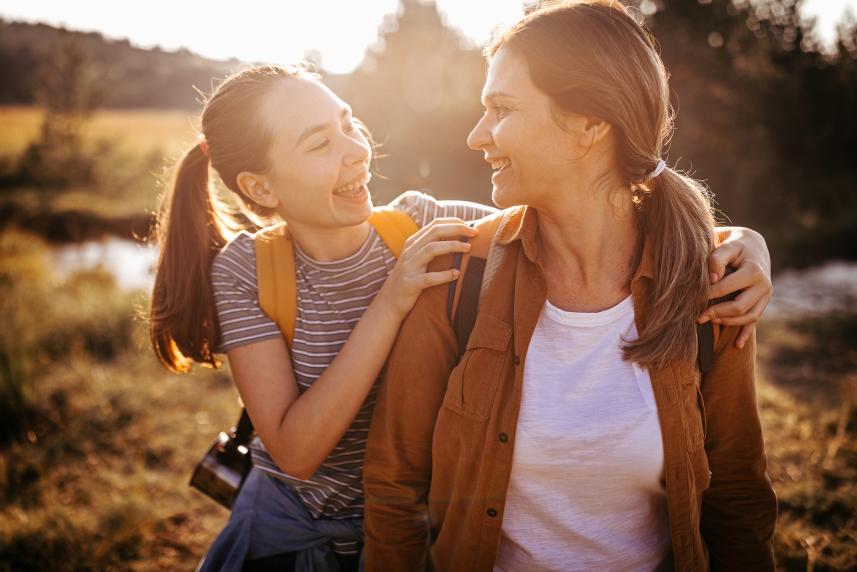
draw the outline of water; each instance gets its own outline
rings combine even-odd
[[[814,268],[782,271],[774,277],[774,291],[772,300],[766,312],[766,317],[789,318],[810,315],[818,315],[845,309],[857,310],[857,262],[830,261]],[[123,239],[111,238],[100,241],[91,241],[63,246],[55,249],[56,267],[60,275],[67,275],[79,270],[103,267],[115,276],[120,287],[129,290],[150,289],[153,283],[153,272],[157,257],[155,247]]]
[[[153,272],[157,257],[157,251],[153,246],[140,244],[131,240],[115,238],[109,238],[98,241],[89,241],[61,246],[54,249],[54,259],[56,272],[62,277],[78,271],[102,267],[113,274],[120,288],[127,290],[151,289],[154,278]]]
[[[816,267],[799,270],[786,270],[776,275],[773,280],[774,288],[772,300],[766,312],[766,317],[789,318],[820,315],[843,310],[857,311],[857,262],[831,261]]]

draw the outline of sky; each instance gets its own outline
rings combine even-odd
[[[136,45],[143,47],[159,46],[169,50],[185,47],[201,55],[217,59],[237,58],[245,61],[286,62],[300,60],[310,49],[319,52],[323,68],[336,73],[347,73],[361,62],[365,48],[376,40],[384,15],[396,12],[400,0],[336,0],[318,1],[302,0],[271,2],[244,0],[239,3],[216,0],[148,0],[144,2],[108,2],[89,0],[1,0],[0,18],[42,22],[85,31],[97,31],[111,38],[127,38]],[[435,0],[448,25],[459,30],[471,43],[482,44],[489,38],[493,29],[514,22],[522,13],[522,0]],[[857,15],[857,0],[804,0],[805,15],[818,17],[817,27],[823,40],[830,43],[835,36],[835,24],[848,6]]]

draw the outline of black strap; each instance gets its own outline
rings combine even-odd
[[[231,435],[233,438],[229,440],[226,446],[228,454],[232,452],[240,446],[246,446],[250,443],[254,429],[253,425],[246,408],[244,408],[236,426],[232,428]]]
[[[461,279],[462,283],[457,307],[453,316],[453,304],[456,288],[456,282],[451,282],[448,296],[448,317],[457,337],[459,349],[459,358],[464,354],[471,333],[475,323],[478,310],[479,296],[486,263],[486,259],[471,256],[468,262],[467,270]],[[462,258],[461,254],[457,253],[453,261],[453,268],[460,269]]]
[[[712,369],[714,362],[714,331],[712,322],[697,325],[697,336],[698,346],[697,363],[701,374],[705,375]]]

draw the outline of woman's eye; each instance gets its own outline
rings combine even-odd
[[[503,117],[507,115],[509,111],[508,107],[498,105],[494,107],[494,111],[498,119]]]

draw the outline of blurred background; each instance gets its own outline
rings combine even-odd
[[[511,0],[282,3],[282,8],[248,0],[238,8],[217,3],[152,1],[140,5],[6,0],[0,6],[0,468],[0,570],[129,570],[191,569],[227,519],[229,513],[187,486],[190,473],[217,433],[234,423],[240,410],[228,371],[198,368],[188,376],[163,372],[150,350],[141,313],[146,306],[155,252],[145,239],[175,161],[195,142],[201,96],[219,79],[254,62],[288,63],[304,58],[317,64],[327,84],[350,104],[384,146],[372,187],[378,205],[407,189],[422,189],[441,198],[462,198],[490,204],[490,170],[464,141],[481,112],[479,96],[486,66],[480,51],[493,29],[518,19],[526,5]],[[671,76],[679,122],[668,161],[706,181],[714,192],[723,220],[757,229],[767,238],[775,266],[775,296],[759,332],[759,400],[766,432],[771,475],[781,503],[775,550],[782,570],[857,570],[857,181],[857,0],[644,0],[631,3],[657,36]]]

